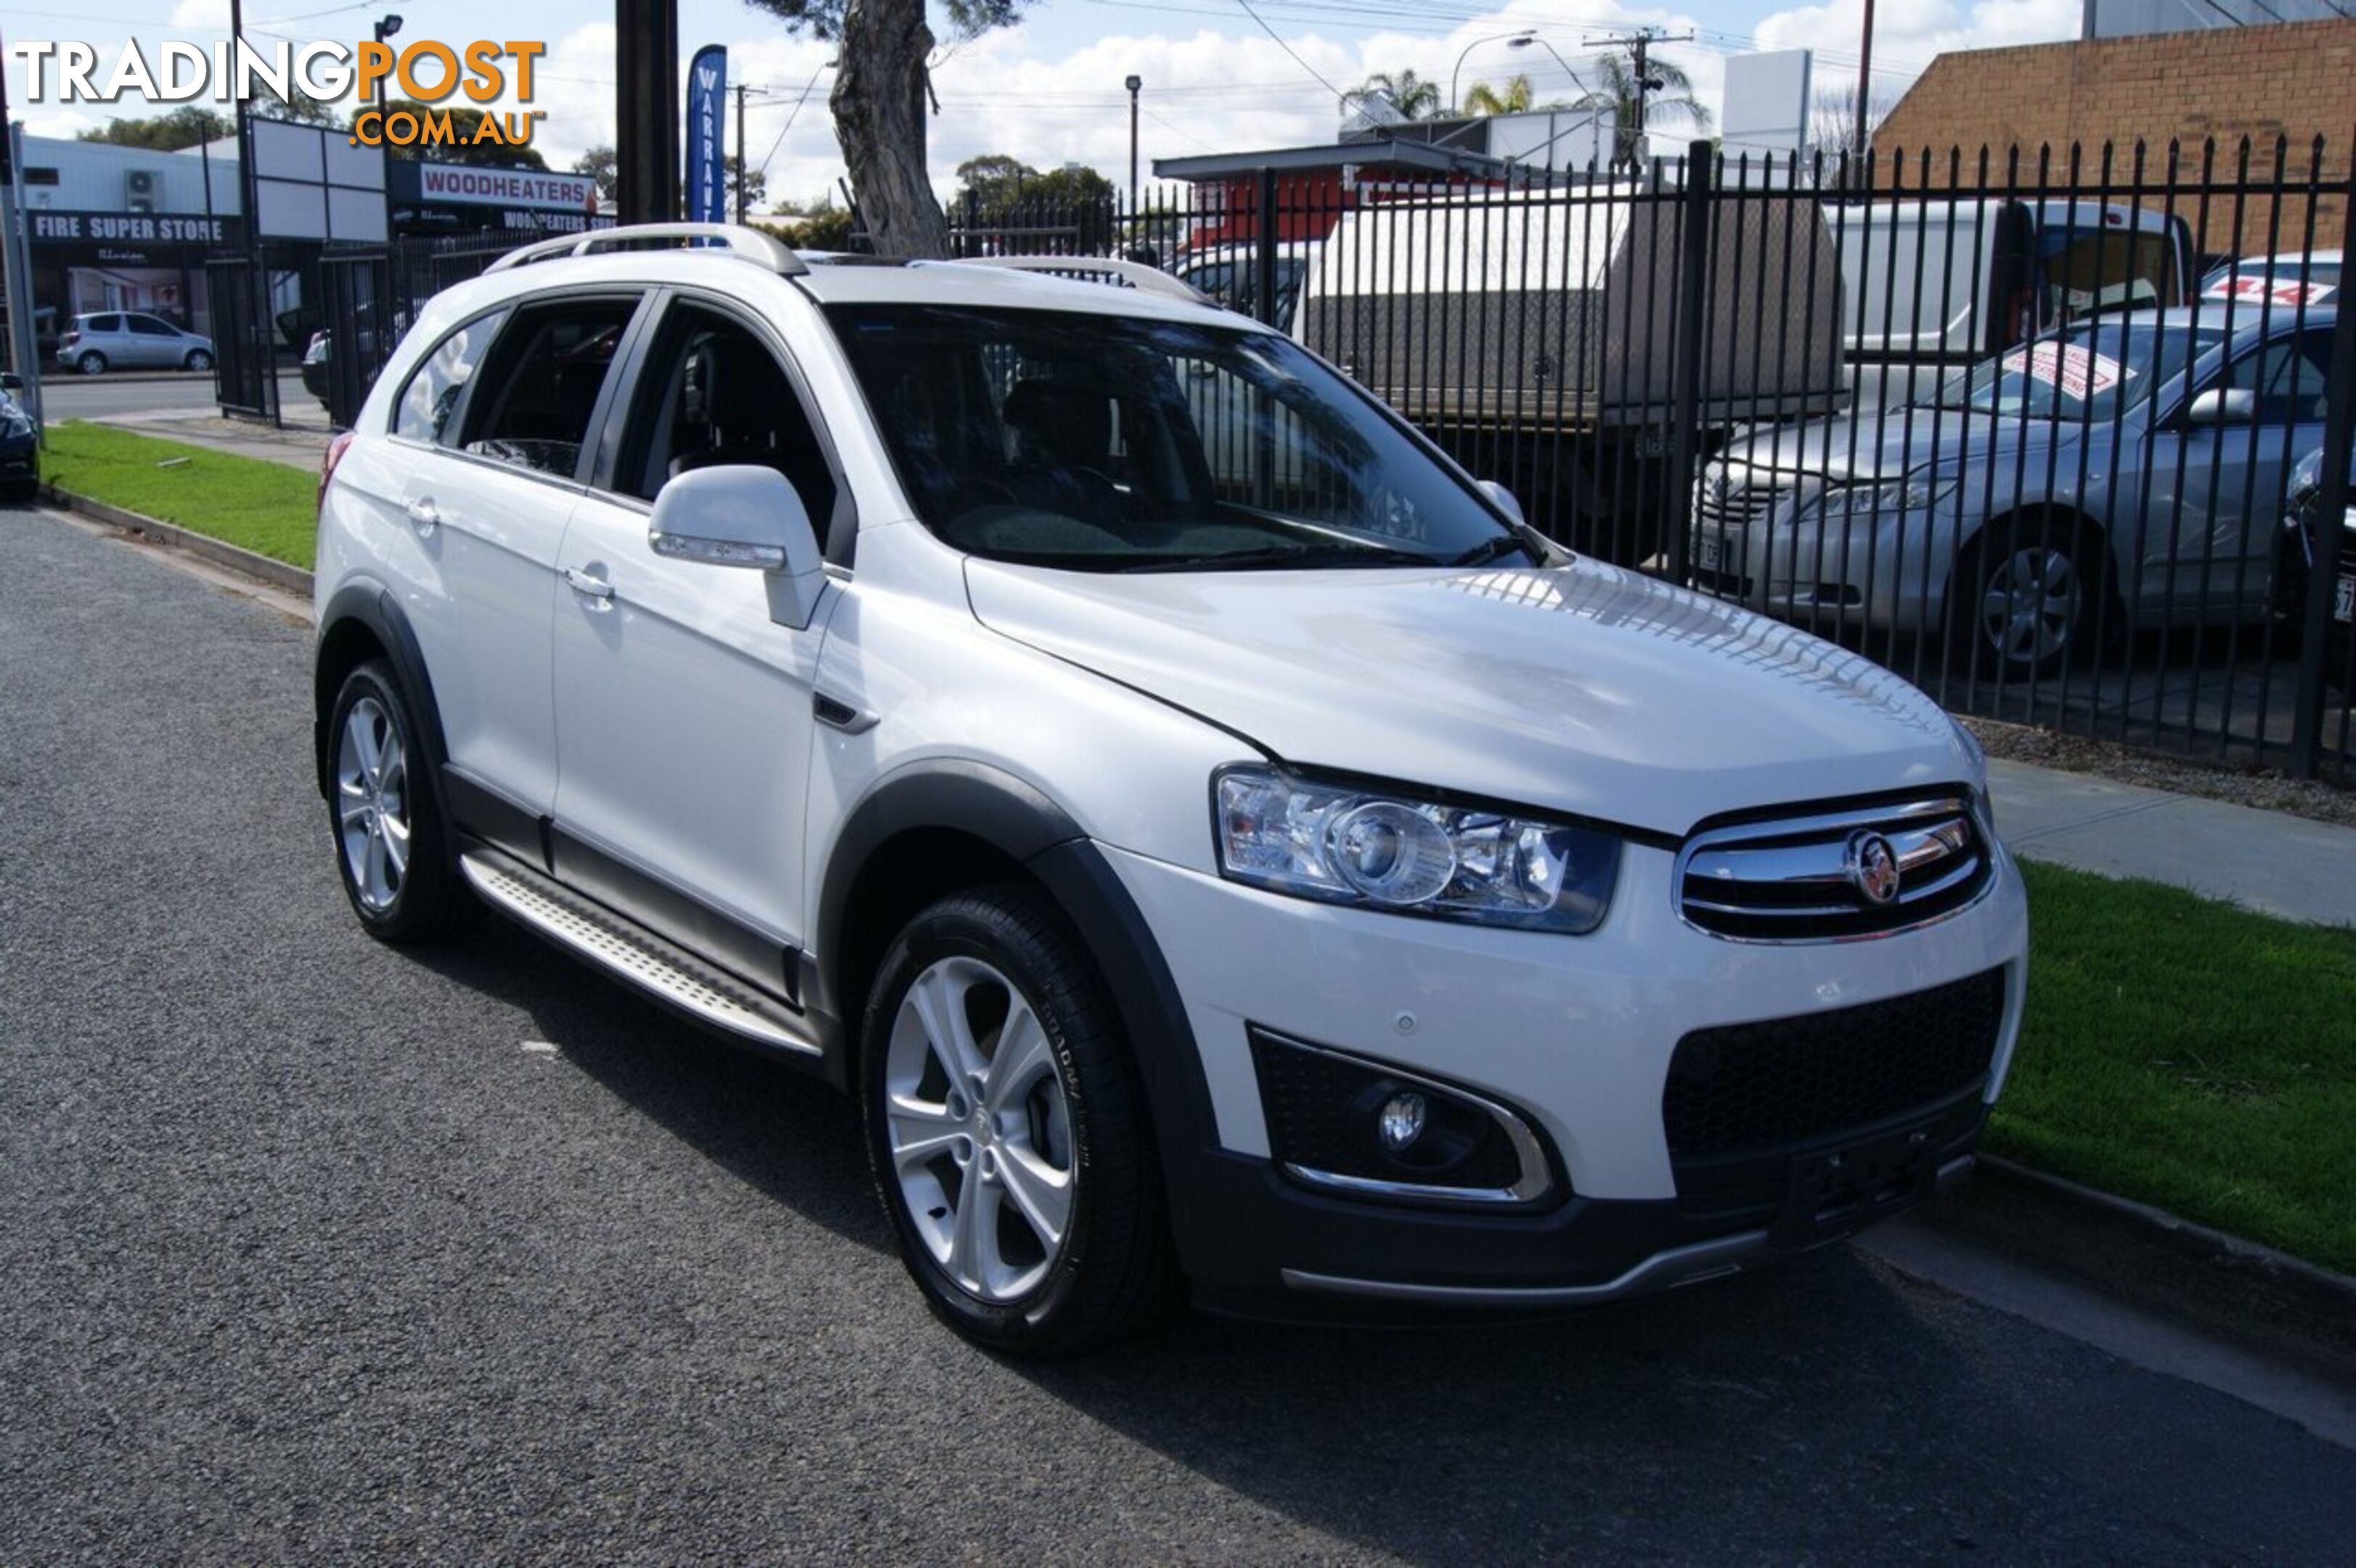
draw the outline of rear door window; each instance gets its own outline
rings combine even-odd
[[[133,315],[126,317],[131,331],[134,334],[144,336],[167,337],[178,336],[177,330],[158,318],[139,315]]]
[[[89,318],[87,330],[92,333],[118,333],[123,330],[122,318],[119,315],[106,314]]]
[[[412,373],[395,406],[392,434],[429,444],[450,444],[456,433],[452,418],[504,315],[497,314],[469,322],[448,336]]]
[[[545,474],[572,479],[578,473],[594,414],[624,336],[640,303],[636,294],[557,301],[520,307],[511,315],[486,358],[480,391],[467,401],[458,447],[468,453]]]

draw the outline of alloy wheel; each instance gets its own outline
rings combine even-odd
[[[387,710],[373,697],[362,697],[348,709],[339,741],[337,770],[338,826],[346,866],[359,901],[373,914],[389,911],[399,897],[407,876],[411,848],[410,804],[405,751],[400,733]]]
[[[1077,1173],[1066,1088],[1044,1029],[1033,1006],[1001,971],[978,958],[944,957],[922,971],[909,986],[895,1016],[886,1051],[883,1113],[892,1173],[917,1236],[935,1262],[961,1289],[991,1305],[1012,1304],[1036,1289],[1055,1266],[1071,1232]]]

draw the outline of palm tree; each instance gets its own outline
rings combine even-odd
[[[1487,116],[1527,112],[1539,107],[1535,101],[1535,91],[1529,77],[1525,74],[1513,77],[1501,91],[1485,82],[1477,83],[1464,97],[1461,112],[1473,116]]]
[[[1644,157],[1644,134],[1639,127],[1666,116],[1689,120],[1697,130],[1708,132],[1712,119],[1708,110],[1692,96],[1692,80],[1683,69],[1656,55],[1647,55],[1646,69],[1653,87],[1649,99],[1638,80],[1631,50],[1621,48],[1602,52],[1596,62],[1604,85],[1583,95],[1572,107],[1593,111],[1611,110],[1614,124],[1614,166],[1639,165]]]
[[[1352,96],[1383,96],[1408,120],[1427,120],[1440,117],[1443,112],[1442,90],[1438,82],[1420,78],[1411,68],[1396,73],[1379,72],[1370,74],[1355,91]]]

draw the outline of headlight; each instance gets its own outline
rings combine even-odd
[[[35,430],[28,415],[12,409],[0,413],[0,435],[14,439],[31,435]]]
[[[1892,483],[1837,485],[1827,489],[1816,505],[1821,515],[1831,520],[1906,512],[1924,512],[1945,503],[1956,488],[1953,481],[1934,482],[1927,477],[1912,477]]]
[[[1260,767],[1225,769],[1214,782],[1220,868],[1228,879],[1280,892],[1324,901],[1513,927],[1584,934],[1601,923],[1615,878],[1621,843],[1608,832],[1495,811],[1327,784]]]
[[[2319,447],[2299,459],[2291,471],[2286,494],[2297,496],[2320,486],[2322,456],[2322,450]]]

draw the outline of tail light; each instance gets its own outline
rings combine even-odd
[[[318,494],[318,507],[323,511],[327,493],[334,474],[343,455],[354,439],[354,432],[347,431],[332,436],[324,454]]]

